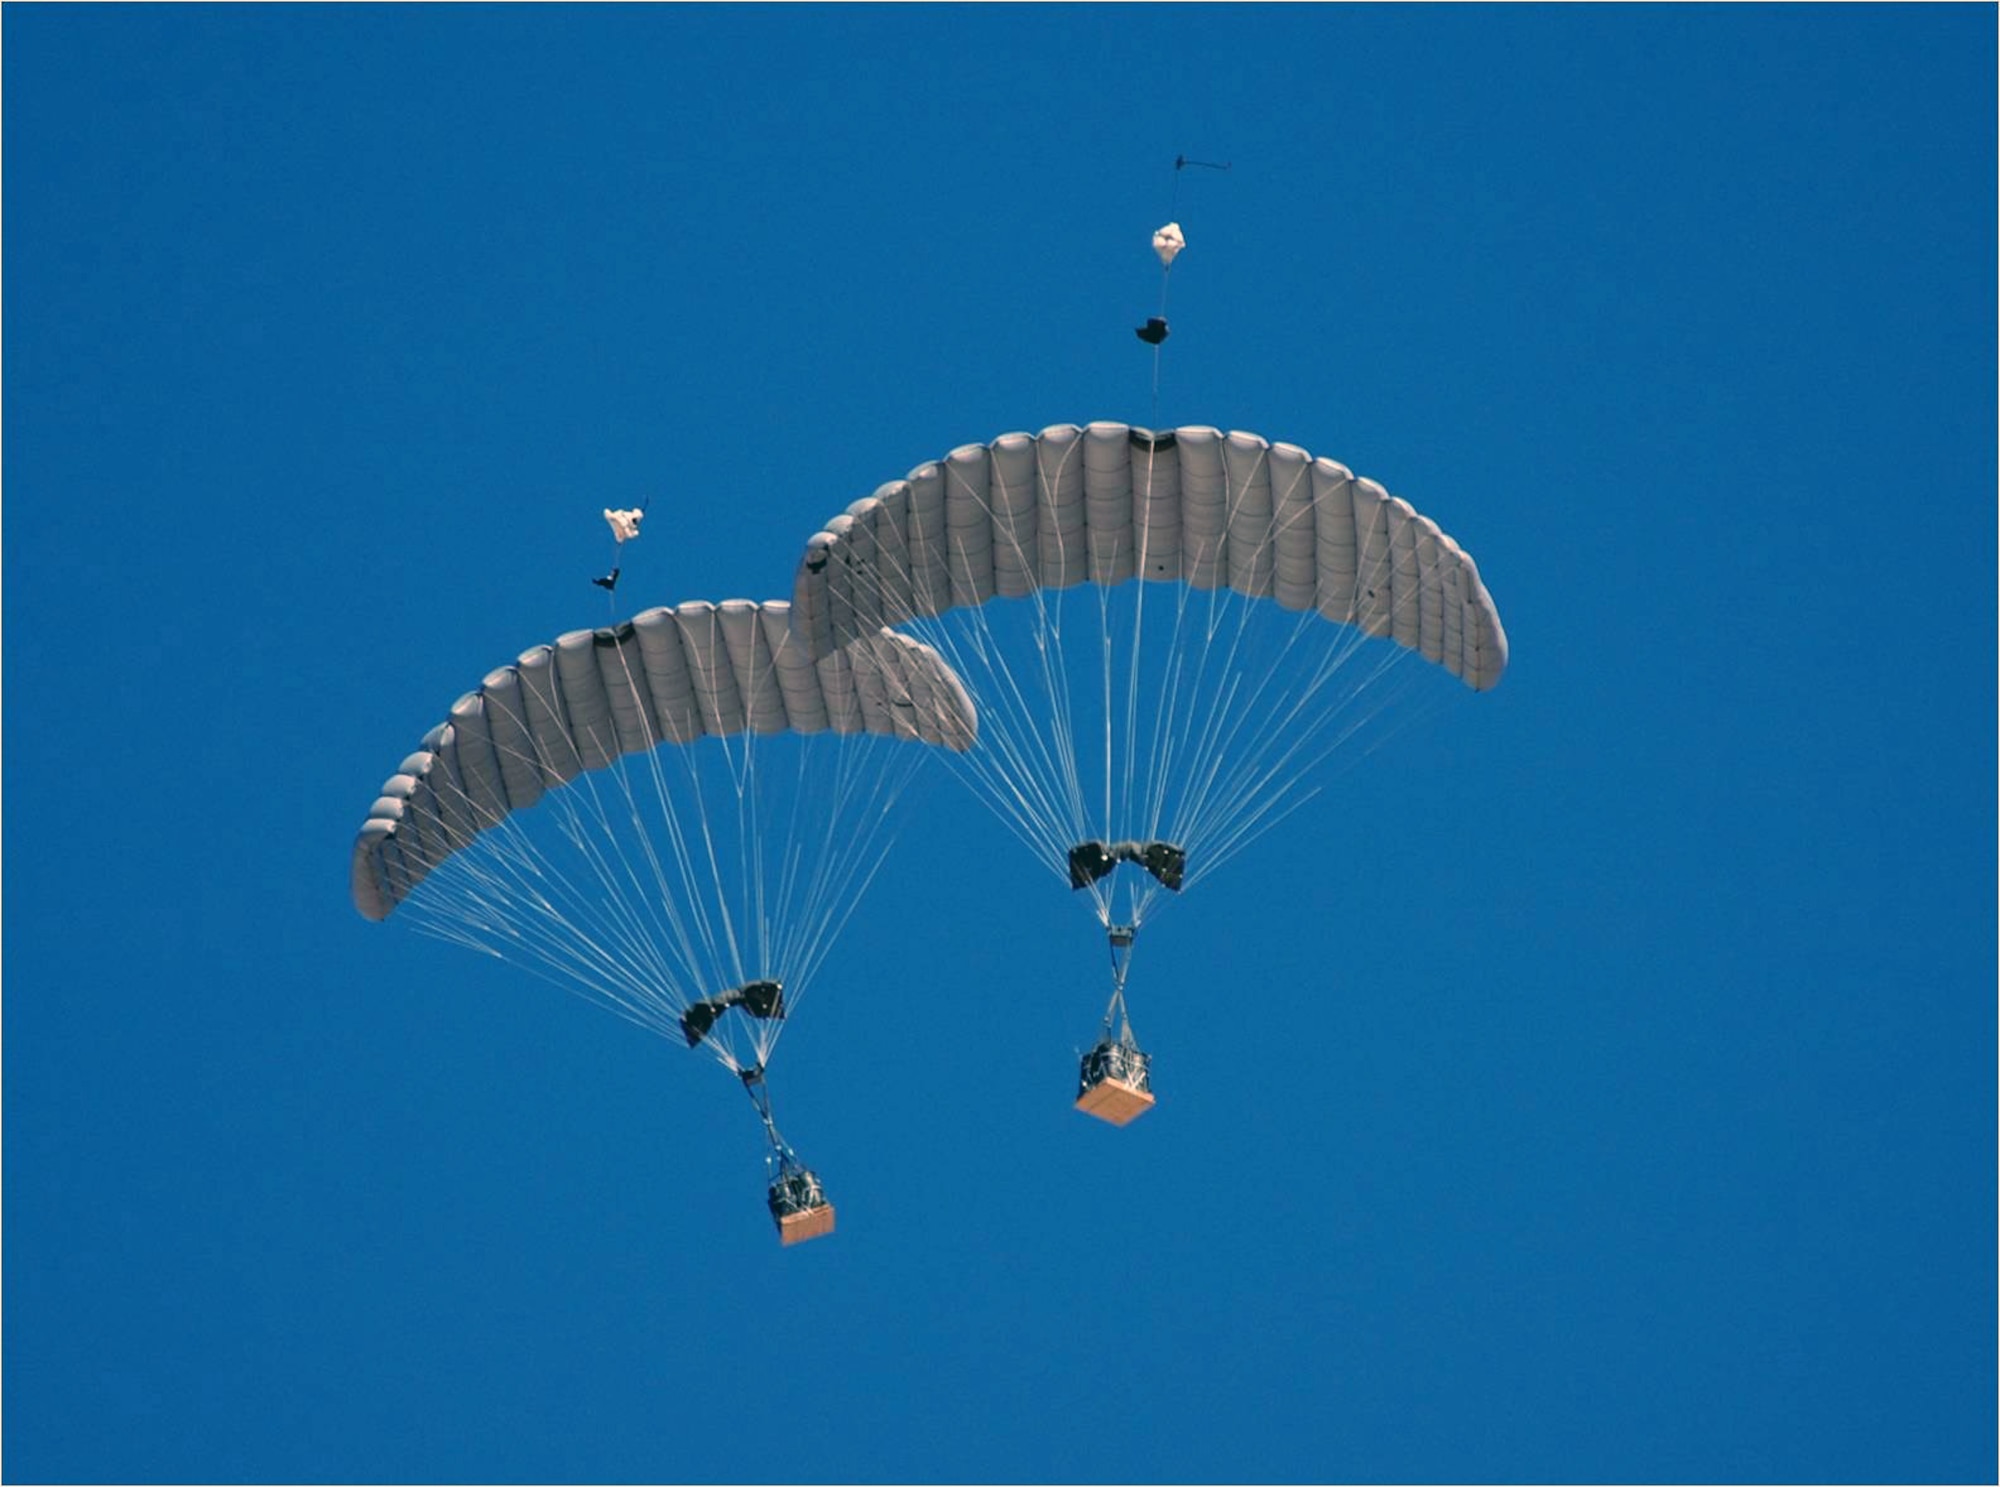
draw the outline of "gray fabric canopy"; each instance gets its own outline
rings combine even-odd
[[[960,680],[929,646],[877,629],[812,658],[790,628],[786,602],[731,601],[651,609],[616,627],[573,631],[489,674],[479,689],[462,697],[385,784],[354,844],[351,863],[352,895],[358,911],[371,920],[385,919],[435,866],[487,828],[579,775],[660,745],[744,733],[868,733],[965,751],[977,735],[976,711]]]
[[[883,626],[1045,588],[1118,583],[1137,577],[1270,598],[1289,611],[1309,610],[1409,648],[1481,691],[1497,685],[1507,664],[1508,644],[1495,606],[1470,555],[1408,503],[1331,460],[1251,434],[1193,426],[1157,433],[1111,421],[1060,426],[964,446],[857,501],[812,539],[796,573],[793,622],[818,656]]]

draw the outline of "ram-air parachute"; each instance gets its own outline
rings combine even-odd
[[[460,699],[385,784],[350,854],[353,902],[371,920],[399,914],[427,933],[518,964],[655,1033],[714,1057],[749,1089],[771,1144],[770,1207],[787,1243],[829,1231],[833,1213],[818,1183],[777,1133],[764,1074],[781,1034],[890,843],[889,807],[930,750],[965,751],[976,737],[976,714],[964,689],[931,647],[878,629],[812,657],[789,629],[787,604],[733,601],[651,609],[618,626],[572,632],[527,652]]]
[[[1096,1059],[1119,1063],[1138,1094],[1149,1088],[1123,1003],[1126,967],[1137,930],[1163,895],[1193,887],[1314,792],[1322,762],[1401,695],[1423,694],[1427,671],[1484,691],[1500,681],[1509,651],[1498,613],[1471,557],[1433,521],[1375,483],[1295,446],[1197,425],[1159,432],[1101,421],[963,446],[852,505],[810,541],[796,572],[792,624],[818,656],[891,625],[935,647],[964,681],[981,711],[981,740],[956,766],[1057,881],[1086,899],[1110,937],[1114,989]],[[1092,1113],[1129,1120],[1147,1100]]]

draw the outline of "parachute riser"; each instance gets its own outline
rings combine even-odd
[[[1121,1127],[1150,1109],[1154,1102],[1150,1078],[1150,1058],[1137,1046],[1123,995],[1137,926],[1120,924],[1109,931],[1114,987],[1099,1040],[1081,1059],[1076,1107],[1080,1112]],[[1111,1033],[1115,1023],[1118,1029],[1115,1039]]]
[[[776,1126],[769,1089],[761,1064],[737,1071],[762,1124],[771,1148],[767,1154],[767,1206],[784,1245],[788,1246],[834,1232],[835,1211],[818,1176],[797,1157]]]
[[[1113,983],[1113,990],[1103,1021],[1101,1037],[1110,1038],[1114,1022],[1118,1025],[1118,1042],[1124,1046],[1136,1048],[1125,997],[1125,988],[1136,938],[1136,925],[1120,925],[1109,928],[1108,937]]]
[[[752,1065],[737,1071],[763,1127],[771,1149],[767,1159],[775,1175],[798,1165],[798,1159],[776,1126],[770,1090],[761,1065]]]
[[[782,1136],[778,1134],[778,1121],[770,1106],[770,1085],[764,1082],[764,1064],[752,1063],[749,1068],[736,1070],[736,1076],[744,1082],[744,1090],[764,1130],[764,1137],[770,1141],[770,1162],[797,1161]]]

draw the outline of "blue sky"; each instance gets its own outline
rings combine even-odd
[[[18,1480],[1990,1480],[1995,1442],[1995,19],[1991,7],[838,9],[12,7],[5,11],[5,1472]],[[784,1042],[782,1113],[841,1206],[837,1236],[784,1252],[769,1233],[751,1116],[714,1067],[513,971],[353,913],[347,850],[379,782],[457,695],[524,647],[602,618],[603,505],[654,500],[621,598],[783,597],[803,540],[847,502],[960,443],[1058,422],[1151,417],[1148,361],[1130,333],[1158,296],[1147,238],[1171,206],[1186,229],[1158,416],[1302,443],[1407,496],[1476,554],[1514,643],[1509,677],[1342,770],[1307,810],[1160,920],[1134,973],[1162,1105],[1122,1132],[1068,1110],[1073,1054],[1102,1009],[1095,927],[942,772],[911,796],[898,847]],[[1172,190],[1177,153],[1233,164]]]

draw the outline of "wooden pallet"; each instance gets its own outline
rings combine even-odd
[[[1117,1126],[1124,1126],[1151,1108],[1155,1102],[1153,1094],[1114,1078],[1106,1078],[1084,1092],[1075,1103],[1077,1110]]]
[[[833,1233],[835,1226],[835,1209],[830,1203],[788,1214],[778,1220],[782,1245],[788,1246]]]

